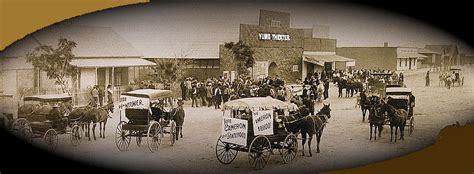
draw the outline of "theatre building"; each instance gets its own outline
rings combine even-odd
[[[324,69],[344,69],[348,66],[355,66],[354,60],[352,59],[336,55],[336,40],[328,38],[313,38],[313,28],[291,28],[290,23],[290,13],[260,10],[259,21],[259,25],[245,24],[240,24],[239,40],[250,47],[254,52],[253,56],[255,61],[254,66],[250,69],[250,75],[255,79],[263,78],[267,76],[274,77],[278,75],[289,83],[294,83],[297,79],[306,77],[307,73],[316,71],[320,72]],[[235,78],[237,68],[233,56],[232,51],[224,47],[224,45],[220,45],[219,52],[221,72],[231,78]]]

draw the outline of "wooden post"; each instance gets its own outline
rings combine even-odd
[[[115,73],[115,69],[114,68],[116,67],[112,67],[112,80],[111,78],[112,84],[111,82],[112,90],[112,94],[116,93],[115,92],[115,75],[114,77]],[[113,97],[113,101],[114,100],[118,97]]]
[[[95,73],[96,78],[95,79],[95,85],[98,85],[98,67],[96,67],[95,70],[96,70]]]
[[[104,88],[106,92],[105,93],[105,99],[108,99],[108,96],[107,87],[109,83],[109,68],[106,68],[105,77],[105,84]],[[107,102],[109,102],[108,100]]]

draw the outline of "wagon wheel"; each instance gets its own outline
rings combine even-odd
[[[250,143],[248,154],[250,165],[254,167],[254,169],[260,169],[264,168],[269,159],[272,152],[271,144],[268,138],[264,136],[258,136],[252,140],[251,145]]]
[[[236,157],[238,153],[238,152],[232,145],[232,144],[221,141],[222,137],[221,135],[217,141],[216,148],[216,156],[219,162],[226,165],[231,163]]]
[[[128,130],[123,130],[122,126],[127,123],[124,120],[117,125],[115,137],[115,143],[117,147],[120,151],[125,151],[129,147],[131,139],[130,135],[127,135]]]
[[[414,122],[414,117],[411,117],[410,120],[409,125],[408,129],[409,127],[409,136],[411,136],[411,133],[412,135],[414,129],[414,125],[415,121]]]
[[[176,140],[176,136],[179,136],[175,134],[178,132],[176,131],[177,127],[176,129],[176,124],[173,120],[171,123],[170,130],[170,139],[171,145],[174,145]]]
[[[71,142],[73,146],[77,146],[80,145],[82,139],[82,135],[81,131],[82,133],[80,126],[76,125],[74,125],[71,129]]]
[[[285,138],[283,147],[282,148],[282,157],[284,162],[287,163],[295,159],[298,149],[298,145],[296,136],[292,134],[290,134]]]
[[[31,127],[28,121],[24,118],[19,118],[21,119],[15,119],[12,125],[12,129],[13,133],[20,137],[20,138],[24,138],[26,141],[30,141],[31,140],[32,132]]]
[[[58,136],[56,130],[52,129],[48,129],[44,135],[44,137],[43,138],[50,149],[53,150],[57,147],[58,141]]]
[[[158,122],[152,122],[152,123],[149,127],[147,134],[147,141],[149,149],[152,153],[158,150],[161,144],[162,140],[163,134],[161,126]]]

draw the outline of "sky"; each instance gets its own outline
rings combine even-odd
[[[329,37],[337,40],[337,47],[383,46],[383,42],[388,42],[390,46],[417,47],[423,47],[427,44],[463,44],[460,40],[430,25],[406,16],[391,13],[383,10],[350,4],[333,4],[311,2],[299,3],[282,2],[278,3],[262,2],[212,2],[207,3],[187,2],[153,2],[153,3],[107,10],[75,18],[66,22],[79,25],[110,27],[130,42],[147,57],[164,57],[190,55],[197,57],[218,56],[218,45],[230,41],[238,41],[240,24],[258,24],[259,9],[288,12],[290,13],[290,27],[295,28],[310,28],[314,25],[324,25],[330,27]]]

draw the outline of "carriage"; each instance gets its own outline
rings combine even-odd
[[[368,80],[367,87],[366,91],[368,91],[368,93],[375,94],[382,96],[384,95],[384,91],[387,85],[394,85],[398,83],[394,81],[388,81],[393,74],[391,73],[371,73],[371,76],[373,76],[373,78],[369,78]]]
[[[454,78],[452,82],[453,87],[457,82],[458,86],[463,86],[464,82],[464,76],[462,74],[462,70],[459,68],[450,68],[450,72],[454,72],[453,73]]]
[[[236,157],[239,152],[248,152],[249,164],[255,169],[260,169],[264,168],[270,157],[273,153],[273,149],[278,149],[285,163],[292,161],[296,156],[298,148],[296,135],[289,132],[278,121],[274,115],[280,115],[287,110],[297,109],[284,102],[270,97],[256,97],[252,98],[246,98],[229,101],[224,104],[224,109],[221,136],[218,138],[216,146],[216,156],[219,162],[226,165],[231,163]],[[226,116],[226,110],[229,110],[229,116]]]
[[[146,139],[147,145],[149,149],[152,153],[157,151],[161,145],[164,134],[169,134],[170,144],[174,146],[176,135],[176,131],[177,127],[175,122],[172,119],[171,111],[173,108],[173,94],[171,90],[140,89],[128,92],[122,93],[120,97],[120,103],[119,107],[120,111],[120,121],[116,128],[115,139],[115,144],[120,151],[124,151],[128,149],[131,141],[131,137],[135,137],[136,145],[141,147],[142,139]],[[155,107],[150,104],[159,102],[160,106]],[[128,120],[127,121],[122,120],[122,112]]]
[[[46,95],[27,96],[23,98],[23,105],[19,107],[18,118],[13,121],[12,128],[13,132],[28,141],[32,141],[33,138],[43,138],[50,149],[56,149],[58,142],[58,134],[70,134],[72,145],[76,146],[81,143],[81,127],[79,126],[78,119],[69,119],[68,116],[72,106],[72,97],[65,94],[50,94]],[[59,107],[59,112],[63,117],[56,120],[51,120],[47,118],[53,108],[53,105]]]
[[[412,94],[412,90],[410,88],[398,87],[392,87],[390,88],[386,88],[385,95],[385,100],[388,102],[386,103],[391,105],[397,109],[403,109],[407,111],[408,113],[407,123],[409,136],[410,135],[411,135],[414,129],[414,122],[413,110],[415,106],[415,103],[414,98]]]

